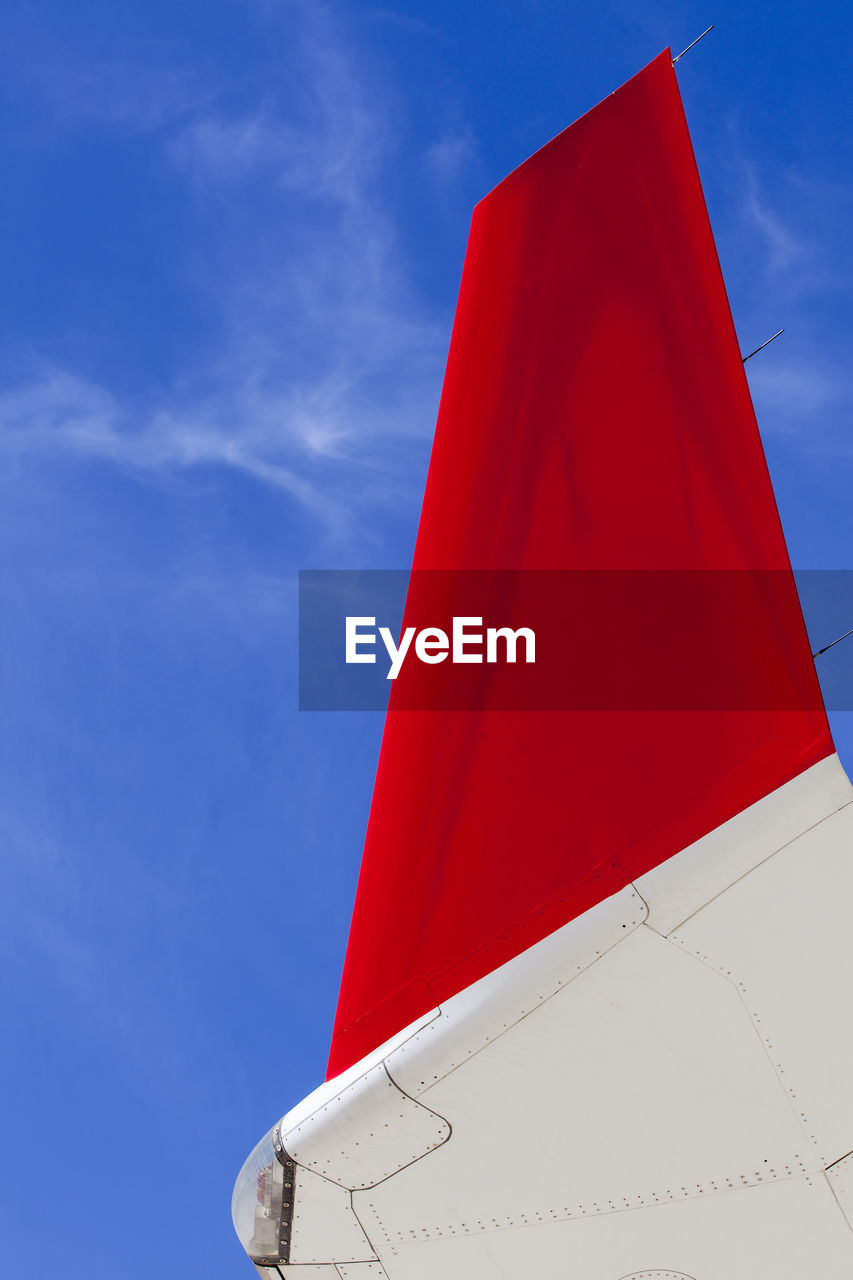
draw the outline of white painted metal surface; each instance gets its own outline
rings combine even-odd
[[[446,1121],[425,1106],[406,1095],[391,1078],[384,1063],[378,1063],[295,1125],[286,1117],[281,1130],[284,1147],[300,1167],[312,1170],[334,1183],[352,1190],[366,1188],[383,1181],[447,1141],[451,1129]]]
[[[521,1280],[614,1280],[646,1270],[674,1271],[695,1280],[850,1280],[852,1235],[825,1181],[801,1179],[724,1195],[696,1198],[634,1212],[614,1213],[520,1229],[468,1234],[398,1247],[385,1266],[391,1280]]]
[[[289,1113],[282,1125],[284,1145],[299,1167],[291,1260],[278,1274],[303,1280],[499,1280],[513,1276],[531,1280],[756,1280],[849,1279],[853,1271],[853,1019],[848,1005],[853,963],[848,921],[853,900],[853,793],[835,758],[820,764],[638,881],[458,995]],[[355,1262],[337,1250],[332,1221],[358,1223],[375,1260]],[[338,1198],[337,1217],[322,1208],[321,1183]]]
[[[821,1168],[833,1163],[853,1148],[853,1005],[850,1000],[853,965],[853,805],[847,806],[811,829],[740,880],[732,891],[724,893],[673,933],[671,939],[735,985],[760,1041]]]
[[[853,800],[853,790],[837,756],[833,754],[796,777],[636,881],[636,887],[649,907],[649,924],[662,934],[668,934],[740,878],[825,817]]]
[[[643,922],[647,914],[644,902],[630,886],[597,905],[564,928],[558,930],[489,975],[476,982],[445,1003],[437,1016],[387,1052],[385,1060],[390,1075],[408,1095],[415,1099],[538,1008],[620,942]]]
[[[829,1168],[826,1173],[830,1186],[852,1230],[853,1230],[853,1150]]]
[[[387,1280],[387,1273],[378,1261],[367,1262],[314,1265],[280,1264],[278,1268],[260,1267],[256,1268],[263,1280],[302,1280]]]
[[[332,1260],[350,1262],[373,1260],[376,1255],[352,1207],[351,1197],[346,1189],[309,1169],[298,1168],[294,1185],[290,1261],[294,1264],[316,1264]]]
[[[453,1139],[442,1152],[353,1200],[360,1216],[366,1201],[388,1239],[400,1244],[412,1234],[436,1237],[626,1209],[797,1174],[807,1146],[732,985],[643,926],[480,1053],[420,1096],[453,1122]],[[495,1170],[511,1164],[524,1176],[495,1178]]]
[[[342,1280],[385,1280],[387,1274],[381,1264],[377,1262],[371,1263],[348,1265],[339,1265],[338,1270]]]
[[[339,1280],[340,1272],[334,1264],[318,1265],[293,1265],[283,1264],[278,1269],[272,1268],[257,1268],[264,1280],[280,1280],[282,1276],[287,1280]]]

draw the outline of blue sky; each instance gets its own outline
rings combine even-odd
[[[230,1229],[229,1191],[244,1155],[271,1123],[322,1079],[382,717],[296,712],[295,573],[301,567],[403,567],[409,562],[471,206],[512,167],[670,43],[676,52],[713,21],[718,29],[679,64],[679,76],[742,345],[748,351],[784,324],[786,335],[750,364],[750,378],[793,561],[800,567],[853,567],[849,351],[853,177],[849,7],[830,3],[571,3],[445,0],[387,6],[258,0],[6,1],[0,51],[3,177],[0,199],[0,569],[2,573],[2,949],[3,1267],[12,1276],[54,1259],[66,1278],[235,1277],[251,1272]],[[833,727],[848,768],[853,761],[852,717],[836,714]]]

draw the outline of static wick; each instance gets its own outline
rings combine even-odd
[[[823,648],[811,655],[815,658],[826,652],[844,639],[852,635],[853,635],[853,629],[851,629]]]
[[[743,358],[743,362],[744,364],[773,341],[785,332],[784,328],[783,328],[769,338],[756,349]]]
[[[680,58],[684,56],[688,52],[702,39],[711,31],[714,29],[714,23],[704,31],[697,38],[672,60],[672,65],[674,66]]]

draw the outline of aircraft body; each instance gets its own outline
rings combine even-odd
[[[699,696],[712,668],[726,674],[736,661],[724,619],[702,653],[672,653],[667,660],[695,681],[696,701],[673,707],[406,709],[406,682],[428,677],[407,665],[391,692],[326,1082],[282,1119],[252,1153],[234,1189],[234,1226],[264,1280],[566,1280],[803,1280],[847,1280],[853,1268],[853,1020],[850,1015],[853,794],[831,741],[669,52],[528,159],[478,205],[472,223],[403,625],[425,613],[416,571],[690,575],[772,575],[774,587],[746,592],[738,621],[756,641],[737,661],[753,697],[709,710]],[[666,639],[638,626],[621,651],[628,666]]]

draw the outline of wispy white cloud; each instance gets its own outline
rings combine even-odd
[[[287,430],[287,417],[283,411],[274,440],[256,420],[249,430],[229,432],[209,417],[209,406],[195,404],[182,414],[175,408],[156,409],[145,422],[134,422],[130,411],[104,388],[61,369],[45,366],[26,384],[0,395],[0,430],[5,447],[13,453],[51,455],[62,449],[107,460],[125,467],[157,472],[216,464],[238,470],[281,489],[330,521],[334,514],[317,488],[279,460]]]
[[[767,258],[767,268],[772,273],[785,272],[804,265],[809,257],[810,245],[787,225],[779,213],[775,211],[761,189],[754,168],[744,161],[745,187],[744,206],[748,221],[761,236]]]
[[[324,8],[295,9],[299,23],[285,100],[266,88],[250,113],[229,114],[211,99],[169,131],[167,146],[176,173],[196,190],[199,224],[226,224],[202,287],[219,314],[224,339],[205,359],[190,354],[179,378],[151,405],[46,362],[36,363],[30,377],[0,394],[0,445],[20,456],[64,452],[163,475],[205,467],[226,468],[280,489],[316,515],[328,529],[341,531],[356,517],[361,494],[388,498],[405,485],[405,441],[426,438],[432,424],[445,338],[444,325],[428,312],[408,287],[406,265],[384,195],[384,168],[395,142],[381,86],[364,74]]]
[[[223,373],[220,391],[189,392],[145,413],[104,388],[61,369],[43,365],[28,382],[0,395],[0,444],[19,460],[55,459],[62,454],[101,460],[125,470],[163,478],[214,468],[244,475],[283,492],[320,521],[326,534],[344,537],[358,526],[362,501],[400,489],[394,466],[381,458],[381,441],[394,439],[402,419],[393,414],[395,403],[402,416],[406,410],[399,397],[368,420],[370,404],[359,404],[351,389],[320,381],[314,386],[258,386],[256,370],[234,368]]]
[[[844,438],[853,402],[846,373],[846,354],[827,330],[826,317],[835,309],[839,275],[837,265],[830,262],[821,235],[820,180],[807,170],[774,165],[768,155],[747,147],[735,124],[729,122],[726,155],[732,177],[727,184],[729,206],[720,247],[745,353],[784,326],[785,334],[745,366],[762,431],[796,437],[805,455],[846,453]]]
[[[145,132],[174,124],[215,99],[216,86],[203,82],[197,74],[180,67],[152,66],[143,63],[93,60],[80,61],[65,53],[61,58],[48,56],[30,62],[23,68],[12,68],[11,75],[24,75],[46,110],[53,126],[64,129],[97,124],[122,132]]]

